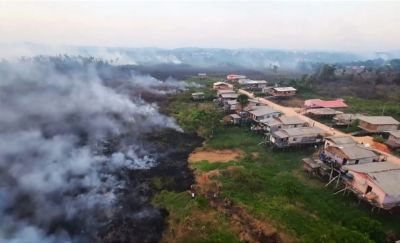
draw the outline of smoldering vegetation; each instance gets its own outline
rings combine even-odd
[[[165,213],[150,206],[152,190],[149,181],[154,175],[174,178],[170,189],[182,190],[193,178],[185,163],[188,152],[200,142],[198,138],[191,135],[183,134],[174,120],[158,112],[158,106],[146,97],[159,97],[184,89],[184,84],[173,80],[160,81],[150,76],[135,75],[129,68],[110,65],[106,62],[92,58],[62,56],[53,57],[26,58],[11,62],[3,60],[0,65],[0,241],[15,242],[60,242],[117,241],[136,242],[157,241],[161,235]]]

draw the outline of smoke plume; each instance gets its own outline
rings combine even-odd
[[[113,213],[117,190],[124,187],[124,182],[115,176],[116,172],[122,169],[135,170],[145,170],[157,164],[157,158],[148,153],[140,138],[142,134],[164,128],[180,130],[173,119],[159,113],[157,105],[147,102],[141,98],[141,94],[146,93],[161,95],[183,88],[182,83],[175,81],[162,82],[149,76],[139,76],[120,68],[93,58],[71,57],[43,57],[22,59],[16,62],[0,61],[0,241],[15,242],[68,242],[85,241],[96,238],[92,233]],[[120,142],[115,146],[113,141],[128,134],[128,142]]]

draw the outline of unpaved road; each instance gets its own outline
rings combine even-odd
[[[326,125],[312,119],[303,115],[298,113],[295,108],[291,107],[287,107],[279,105],[271,101],[264,98],[256,98],[253,93],[248,92],[244,90],[239,89],[239,93],[245,94],[251,98],[256,99],[260,102],[260,103],[265,104],[276,110],[281,112],[286,115],[291,116],[296,116],[303,120],[308,122],[309,124],[319,128],[323,130],[331,135],[337,135],[341,136],[345,135],[347,136],[351,136],[351,135],[344,133],[338,130],[332,128]],[[371,147],[371,149],[375,150],[378,154],[379,153],[386,155],[389,161],[400,165],[400,158],[397,157],[389,153],[379,150],[375,149]],[[355,140],[360,143],[365,141],[366,137],[358,137],[352,136],[354,140]]]

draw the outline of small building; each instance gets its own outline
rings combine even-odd
[[[232,94],[235,94],[236,92],[232,89],[220,89],[222,90],[217,90],[217,94],[218,98],[221,94],[230,94],[228,93]]]
[[[246,79],[246,76],[242,75],[232,74],[228,74],[230,75],[227,75],[226,79],[231,82],[233,82],[237,81],[241,79]]]
[[[260,121],[265,128],[265,130],[269,132],[273,132],[280,129],[292,128],[301,127],[306,127],[310,125],[305,121],[301,119],[297,116],[288,116],[284,115],[282,116],[276,117],[263,120]]]
[[[370,203],[371,205],[385,209],[391,209],[400,205],[400,166],[390,162],[381,162],[377,163],[373,163],[354,165],[347,165],[342,168],[347,171],[347,174],[345,182],[346,186],[360,198]]]
[[[329,108],[318,108],[314,109],[308,109],[306,113],[310,116],[318,118],[328,118],[333,117],[336,115],[344,113],[340,111],[339,111]]]
[[[242,79],[237,82],[246,89],[253,90],[260,90],[260,92],[263,88],[267,87],[267,81],[263,80],[256,80]]]
[[[238,104],[237,100],[226,100],[223,105],[224,107],[224,111],[229,113],[234,112],[235,112],[238,107]],[[240,107],[240,104],[239,105]]]
[[[202,79],[203,79],[207,78],[207,74],[205,73],[198,73],[198,77]]]
[[[333,146],[331,145],[326,147],[320,155],[321,160],[332,162],[339,165],[354,164],[359,164],[377,162],[381,159],[379,154],[368,148],[360,144],[351,144],[349,145]]]
[[[224,119],[226,123],[230,124],[237,125],[241,123],[241,119],[243,119],[237,114],[231,114],[227,116]]]
[[[341,114],[338,114],[333,117],[334,124],[338,126],[342,126],[354,124],[353,123],[358,120],[358,118],[362,115],[358,114],[354,114],[345,113]]]
[[[270,95],[277,97],[288,97],[293,96],[295,95],[297,90],[295,88],[291,87],[273,87],[265,89],[266,93],[267,93]]]
[[[205,94],[202,92],[195,92],[197,93],[192,93],[192,98],[194,101],[198,101],[206,99],[205,98]]]
[[[325,101],[327,100],[315,99],[308,99],[310,100],[306,100],[304,103],[305,108],[309,109],[310,108],[346,108],[347,106],[344,101],[343,99],[331,100]]]
[[[219,100],[221,104],[223,104],[228,101],[231,100],[236,100],[238,96],[238,94],[234,93],[223,93],[219,95]]]
[[[364,130],[368,132],[374,133],[378,133],[388,131],[393,131],[398,130],[398,125],[399,127],[400,122],[394,119],[393,117],[389,116],[363,116],[359,117],[359,127]]]
[[[213,90],[229,90],[233,89],[233,85],[231,84],[230,84],[223,82],[215,82],[213,85]]]
[[[298,127],[296,128],[291,128],[278,130],[271,133],[269,139],[275,147],[281,148],[297,146],[302,146],[322,144],[324,141],[324,137],[326,134],[322,129],[315,127]]]
[[[389,131],[389,136],[386,142],[386,144],[392,148],[396,148],[394,149],[400,148],[400,130],[395,130],[397,131]]]
[[[281,112],[275,110],[270,107],[266,106],[255,106],[250,110],[248,111],[252,120],[256,122],[260,122],[262,120],[269,119],[267,118],[279,117],[281,114]]]
[[[349,136],[330,136],[325,139],[325,144],[324,146],[325,148],[329,146],[336,146],[338,147],[352,145],[358,144],[357,141],[354,140],[353,137]]]

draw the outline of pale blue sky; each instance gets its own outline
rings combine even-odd
[[[104,1],[70,2],[56,1],[48,2],[28,1],[24,2],[4,1],[0,3],[0,43],[29,42],[57,44],[138,47],[148,46],[170,48],[193,46],[198,47],[308,49],[325,49],[359,51],[386,51],[400,48],[400,2],[377,2],[322,1],[318,2],[290,1],[258,1],[254,2],[244,1],[148,1],[144,2],[132,1],[108,2]]]

